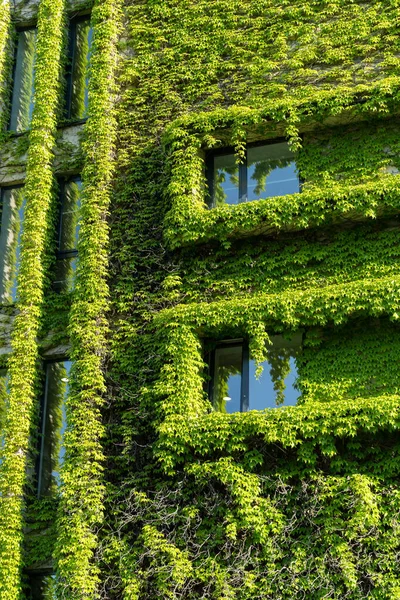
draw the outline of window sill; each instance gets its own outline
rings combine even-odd
[[[69,127],[73,127],[83,125],[85,125],[88,119],[87,117],[83,119],[73,120],[68,120],[62,121],[57,125],[57,129],[60,130],[61,129],[65,129]]]
[[[303,192],[285,196],[281,196],[234,205],[224,205],[220,207],[209,209],[205,204],[201,205],[188,195],[177,198],[165,221],[165,237],[171,248],[176,248],[190,244],[211,241],[218,241],[229,244],[229,240],[254,235],[275,235],[280,232],[298,231],[328,224],[339,224],[348,220],[361,221],[379,216],[396,214],[400,212],[400,175],[384,175],[377,180],[357,185],[335,185],[330,188]]]
[[[243,413],[225,414],[215,412],[194,418],[188,418],[182,415],[170,415],[161,427],[160,437],[157,446],[157,454],[162,458],[167,469],[175,468],[186,460],[186,456],[195,454],[204,458],[232,453],[232,443],[237,451],[247,452],[260,441],[266,444],[277,444],[283,448],[297,449],[298,460],[307,464],[310,458],[310,444],[303,444],[307,438],[317,451],[332,457],[332,446],[328,444],[325,448],[319,447],[320,436],[325,437],[328,430],[332,437],[351,440],[358,433],[370,433],[392,428],[400,415],[400,395],[386,395],[378,397],[338,399],[330,402],[308,402],[300,406]],[[208,443],[204,444],[204,435],[206,431]]]

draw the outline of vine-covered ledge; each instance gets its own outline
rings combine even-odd
[[[300,132],[312,131],[323,123],[332,125],[332,118],[338,123],[395,115],[397,111],[395,104],[400,90],[398,76],[381,81],[369,91],[364,85],[354,89],[337,89],[331,92],[321,91],[306,100],[291,99],[266,104],[261,110],[238,106],[181,117],[169,126],[163,140],[167,149],[167,168],[170,174],[170,183],[166,192],[166,199],[172,206],[165,219],[165,238],[172,248],[195,242],[214,240],[225,241],[230,238],[258,234],[273,234],[281,230],[299,230],[342,220],[376,217],[381,211],[398,209],[398,178],[392,175],[398,171],[382,168],[370,173],[361,183],[341,181],[340,172],[336,179],[306,182],[301,193],[244,203],[235,206],[225,205],[209,210],[206,204],[207,199],[204,154],[207,149],[230,146],[236,151],[238,163],[242,160],[247,142],[285,135],[291,148],[298,151],[301,162],[302,144]]]
[[[342,186],[338,184],[322,192],[309,191],[285,196],[281,196],[235,205],[224,205],[210,210],[205,206],[190,206],[191,200],[189,196],[177,198],[177,206],[170,211],[166,221],[166,236],[172,247],[183,245],[193,242],[202,242],[212,240],[219,240],[226,243],[229,238],[236,238],[251,235],[272,235],[278,232],[292,232],[320,226],[337,224],[350,221],[360,221],[385,215],[398,213],[400,206],[400,176],[389,174],[377,181],[355,186]]]
[[[159,423],[162,429],[164,422],[179,415],[186,419],[202,417],[209,412],[210,404],[205,399],[203,387],[204,360],[201,339],[223,335],[242,336],[249,338],[250,356],[260,365],[267,357],[268,332],[273,334],[284,331],[294,331],[304,327],[320,327],[329,324],[343,324],[351,319],[384,316],[396,321],[400,320],[400,275],[374,280],[365,280],[318,289],[277,294],[260,294],[250,298],[179,306],[161,311],[152,321],[164,342],[166,353],[166,361],[154,386],[145,390],[143,394],[150,394],[159,407]],[[292,411],[287,412],[289,420]]]
[[[341,398],[333,402],[319,402],[315,401],[294,407],[274,408],[243,413],[225,414],[214,412],[193,418],[188,418],[183,415],[171,415],[160,425],[156,453],[165,470],[172,473],[177,466],[192,461],[194,457],[205,459],[211,457],[251,453],[249,468],[260,468],[264,461],[263,454],[259,453],[254,457],[254,448],[261,443],[271,445],[277,444],[284,448],[296,450],[298,460],[307,465],[315,464],[319,453],[331,458],[337,454],[335,440],[355,437],[361,434],[375,434],[380,431],[391,432],[400,430],[400,395],[384,395],[365,398]],[[381,472],[375,474],[385,476]]]
[[[244,298],[206,303],[181,304],[161,311],[154,317],[154,322],[158,328],[179,323],[196,327],[207,331],[219,327],[224,323],[239,324],[260,319],[280,328],[295,327],[303,325],[321,325],[331,321],[335,324],[343,323],[351,316],[369,315],[376,316],[385,314],[394,320],[400,319],[400,275],[368,280],[367,279],[305,290],[286,291],[279,294],[258,294]]]

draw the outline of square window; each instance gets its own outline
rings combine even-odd
[[[300,192],[300,184],[293,153],[291,151],[287,143],[282,142],[267,145],[248,147],[247,154],[247,201],[255,200],[278,196],[283,196]]]
[[[298,193],[300,189],[300,181],[296,166],[295,157],[287,143],[283,141],[267,144],[249,146],[246,151],[244,164],[237,164],[234,152],[224,151],[211,153],[207,161],[207,173],[209,185],[210,201],[210,209],[225,204],[235,205],[239,203]]]
[[[72,362],[67,360],[61,360],[53,362],[47,362],[45,370],[45,385],[41,411],[40,446],[38,461],[38,497],[45,496],[53,493],[60,483],[60,470],[63,463],[65,450],[63,444],[63,438],[66,427],[66,420],[65,401],[69,391],[69,376]]]
[[[282,406],[295,406],[301,393],[296,389],[297,369],[296,357],[301,349],[301,334],[295,334],[288,340],[281,335],[272,336],[271,345],[268,350],[268,360],[263,363],[263,372],[260,378],[256,379],[256,364],[249,356],[248,342],[240,340],[229,340],[216,344],[214,350],[210,353],[209,370],[210,377],[209,390],[209,396],[215,410],[224,413],[244,412],[250,410],[260,410]]]
[[[93,33],[90,23],[89,17],[83,17],[70,21],[69,34],[68,55],[66,85],[66,118],[76,121],[87,118],[88,100],[88,69],[90,61]]]
[[[23,229],[24,217],[26,206],[26,202],[22,186],[11,188],[2,188],[0,197],[1,203],[0,247],[0,304],[9,304],[15,302],[17,289],[17,276],[20,262],[21,240]]]
[[[20,132],[27,130],[30,125],[33,111],[34,101],[34,74],[36,55],[36,46],[37,32],[36,28],[22,30],[17,32],[17,39],[13,75],[13,81],[9,129],[13,131]]]

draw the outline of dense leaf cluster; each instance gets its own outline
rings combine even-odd
[[[28,205],[19,281],[19,311],[14,327],[11,384],[0,478],[0,591],[5,600],[21,596],[21,569],[55,562],[58,597],[117,600],[347,598],[353,600],[399,598],[400,550],[399,344],[400,284],[398,239],[400,186],[398,0],[365,1],[345,0],[95,0],[91,19],[94,31],[89,90],[89,115],[82,144],[83,192],[76,290],[69,297],[46,294],[54,224],[52,155],[59,104],[65,9],[62,0],[40,0],[35,108],[29,142],[26,186]],[[204,344],[210,338],[246,337],[254,360],[263,363],[269,334],[300,331],[305,343],[298,359],[300,406],[231,415],[214,413],[205,392]],[[38,336],[51,328],[55,340],[70,338],[73,359],[63,482],[58,498],[28,501],[26,467],[37,419],[39,364]],[[232,146],[241,162],[246,143],[285,136],[295,151],[303,185],[302,194],[207,210],[204,159],[209,148]],[[7,81],[8,3],[0,5],[0,74]],[[22,553],[23,527],[29,525],[25,558]]]
[[[399,316],[397,255],[399,168],[397,104],[399,91],[395,2],[299,1],[172,1],[164,2],[126,2],[125,58],[120,77],[118,168],[111,221],[112,351],[109,381],[110,405],[107,441],[108,504],[118,535],[106,533],[104,555],[114,568],[101,593],[108,598],[218,598],[398,598],[399,561],[398,500],[399,447],[396,439],[399,421],[397,320]],[[262,363],[268,334],[302,330],[304,343],[298,363],[301,398],[299,407],[229,415],[214,413],[205,394],[204,339],[248,337],[253,358]],[[297,163],[303,182],[302,194],[208,210],[204,160],[207,149],[232,146],[240,163],[246,143],[286,136],[297,153]]]

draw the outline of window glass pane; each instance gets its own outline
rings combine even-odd
[[[291,340],[287,340],[281,336],[274,336],[271,338],[272,344],[269,350],[269,360],[263,363],[263,372],[258,381],[255,376],[256,366],[254,361],[250,359],[249,370],[249,410],[262,410],[266,408],[273,408],[279,406],[295,406],[301,393],[295,387],[297,376],[296,354],[298,354],[301,342],[301,334],[296,334]]]
[[[215,357],[213,391],[213,404],[216,411],[227,413],[231,413],[240,411],[241,406],[242,354],[242,345],[233,345],[215,349]]]
[[[9,380],[8,375],[6,370],[0,370],[0,463],[2,460],[2,451],[4,444],[4,430],[6,415],[8,404],[9,384]]]
[[[0,239],[0,303],[5,304],[14,302],[16,298],[16,285],[20,259],[20,254],[21,240],[26,202],[23,193],[23,188],[16,188],[12,189],[3,189],[1,194],[2,204]]]
[[[212,206],[217,207],[223,204],[238,204],[239,200],[239,169],[234,154],[218,155],[214,157],[213,174],[213,191]]]
[[[63,444],[63,438],[66,426],[65,401],[69,391],[69,375],[72,361],[65,361],[47,363],[46,370],[45,390],[43,406],[41,447],[39,459],[39,495],[47,495],[55,490],[60,483],[60,471],[64,458],[65,450]]]
[[[29,590],[26,597],[30,600],[55,600],[57,599],[55,587],[55,575],[49,574],[31,574],[29,577]]]
[[[250,147],[247,152],[247,198],[249,201],[296,193],[300,191],[300,185],[293,154],[290,150],[287,143],[283,142],[262,146]]]
[[[69,292],[74,290],[77,261],[78,258],[76,254],[75,256],[66,257],[57,259],[55,267],[55,274],[53,286],[53,289],[58,292]]]
[[[69,114],[69,118],[74,119],[82,119],[87,117],[88,101],[88,67],[90,59],[93,33],[89,20],[75,22],[71,27],[70,34],[73,38],[71,41],[71,48],[72,52],[71,61],[71,84]]]
[[[33,110],[34,86],[34,69],[36,54],[36,39],[37,31],[35,29],[18,32],[17,48],[14,75],[11,110],[10,123],[10,129],[18,132],[28,130],[31,121]]]
[[[76,250],[77,246],[79,231],[79,215],[82,184],[81,180],[72,180],[64,184],[62,195],[62,205],[61,209],[59,230],[60,234],[59,239],[59,251],[62,252]]]

